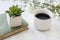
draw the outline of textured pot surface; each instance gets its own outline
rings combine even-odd
[[[52,23],[52,13],[50,11],[46,9],[43,9],[43,10],[36,10],[36,12],[34,12],[34,16],[35,16],[35,18],[34,18],[34,24],[36,28],[39,30],[47,30],[50,29],[51,26],[51,23]],[[38,14],[39,15],[39,18],[36,17],[35,15],[37,15]],[[47,16],[48,17],[49,16],[49,18],[46,19],[42,19],[45,18]],[[41,15],[42,13],[43,15]],[[41,19],[40,16],[41,16]],[[44,13],[44,14],[43,13]],[[40,14],[40,15],[39,14]],[[46,16],[45,16],[46,15]],[[48,15],[48,16],[47,15]]]
[[[36,18],[35,19],[34,23],[36,28],[39,30],[46,30],[50,29],[51,25],[52,19],[44,20],[40,20]]]
[[[10,26],[13,27],[20,26],[21,24],[21,16],[18,16],[14,18],[10,18]]]

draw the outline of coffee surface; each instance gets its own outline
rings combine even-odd
[[[50,19],[50,16],[44,13],[39,13],[34,16],[36,17],[43,20],[48,19]]]

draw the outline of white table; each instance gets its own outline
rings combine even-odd
[[[3,40],[60,40],[60,24],[59,20],[55,19],[53,19],[52,25],[50,30],[48,31],[44,31],[46,32],[39,31],[36,29],[35,28],[33,24],[33,15],[32,14],[28,12],[24,12],[22,16],[29,24],[28,28],[29,26],[29,29],[17,34]]]
[[[25,20],[29,23],[29,29],[20,33],[17,34],[3,40],[60,40],[60,22],[57,20],[53,20],[53,27],[52,25],[51,30],[44,32],[39,31],[34,28],[33,23],[33,15],[30,13],[24,12],[26,13],[22,13],[24,14],[22,15]],[[0,14],[5,12],[12,4],[19,4],[20,6],[20,2],[12,2],[11,1],[7,2],[9,1],[5,2],[7,1],[1,2],[0,0]]]
[[[29,27],[29,29],[23,32],[17,34],[3,40],[39,40],[37,39],[41,40],[39,39],[44,40],[46,39],[46,38],[42,32],[37,31],[34,27],[32,23],[33,21],[33,16],[29,15],[30,14],[25,14],[25,13],[22,15],[24,19],[30,24]],[[5,12],[8,8],[14,4],[16,4],[20,5],[20,2],[16,2],[8,1],[10,2],[6,1],[2,2],[0,0],[0,14],[5,13]],[[28,17],[27,18],[27,16],[28,16]],[[31,16],[31,17],[30,18],[30,16]],[[31,18],[32,17],[32,20]],[[28,20],[29,21],[27,21],[27,20]],[[32,24],[32,25],[31,26],[31,24]]]

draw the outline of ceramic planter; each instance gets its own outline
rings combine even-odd
[[[41,10],[36,10],[34,13],[34,22],[35,28],[37,28],[39,30],[44,30],[42,31],[50,29],[52,22],[51,24],[52,20],[52,13],[47,9],[39,9]],[[45,19],[41,19],[40,17],[40,19],[35,16],[35,15],[39,14],[40,14],[40,16],[45,17],[43,16],[47,15],[51,18]],[[41,15],[42,14],[44,13],[44,15]]]
[[[16,27],[21,25],[21,16],[18,16],[14,18],[10,17],[10,26],[12,27]]]

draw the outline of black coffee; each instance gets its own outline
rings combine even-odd
[[[39,13],[34,16],[40,19],[44,19],[43,20],[51,18],[50,17],[50,16],[44,13]]]

